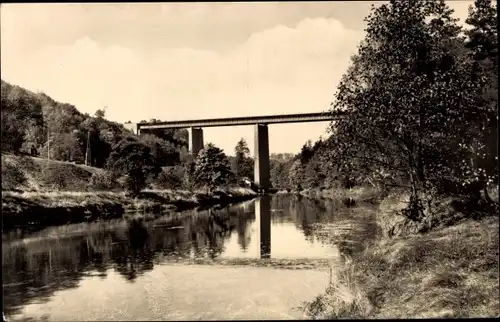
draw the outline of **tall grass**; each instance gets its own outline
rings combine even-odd
[[[404,238],[385,239],[374,247],[368,248],[361,256],[356,257],[338,272],[326,292],[309,305],[310,315],[317,318],[409,318],[452,317],[491,317],[500,315],[498,254],[499,248],[498,217],[489,217],[479,221],[469,220],[457,225],[430,232],[425,235],[415,235]]]

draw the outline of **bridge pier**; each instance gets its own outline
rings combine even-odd
[[[140,128],[137,123],[123,123],[123,126],[127,129],[131,131],[134,135],[140,135]]]
[[[254,176],[254,181],[257,186],[258,187],[266,192],[270,189],[270,168],[269,149],[268,128],[267,124],[255,124],[255,153]]]
[[[202,128],[190,127],[188,131],[189,133],[189,151],[193,154],[191,155],[196,156],[201,149],[203,149],[204,145],[203,134],[203,130]]]

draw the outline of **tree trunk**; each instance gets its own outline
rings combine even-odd
[[[421,183],[416,176],[413,171],[410,174],[411,189],[410,202],[407,209],[403,211],[404,215],[410,219],[416,221],[421,221],[424,217],[424,208],[421,194],[423,189],[422,188]]]

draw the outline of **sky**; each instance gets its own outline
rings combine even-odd
[[[208,118],[318,112],[328,110],[337,86],[360,42],[364,37],[365,18],[372,4],[378,5],[383,2],[358,1],[318,2],[306,2],[200,3],[44,4],[2,4],[0,8],[1,28],[1,76],[3,80],[36,92],[42,91],[58,101],[73,104],[80,112],[92,114],[106,106],[106,118],[120,123],[154,119],[166,121]],[[327,122],[314,123],[278,124],[269,125],[270,153],[298,152],[305,141],[327,136]],[[204,128],[204,140],[223,148],[227,154],[232,154],[239,138],[246,139],[252,154],[254,145],[254,126]],[[462,24],[473,1],[447,1]]]

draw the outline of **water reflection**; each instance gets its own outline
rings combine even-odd
[[[271,197],[266,195],[261,198],[255,202],[255,211],[256,217],[259,222],[260,234],[259,232],[260,242],[260,258],[266,259],[271,257]]]
[[[340,203],[325,200],[319,201],[293,196],[265,196],[258,200],[215,210],[191,211],[165,216],[151,222],[132,222],[118,221],[71,225],[50,228],[31,234],[28,239],[3,235],[3,280],[5,313],[12,316],[25,305],[37,301],[47,301],[56,291],[77,287],[82,278],[90,275],[100,277],[104,287],[108,287],[106,275],[111,268],[132,284],[142,275],[155,269],[157,265],[196,259],[237,258],[309,258],[330,258],[340,251],[349,255],[361,250],[363,242],[373,238],[374,220],[364,215],[368,211],[363,209],[345,209]],[[333,222],[339,234],[324,234],[317,224]]]

